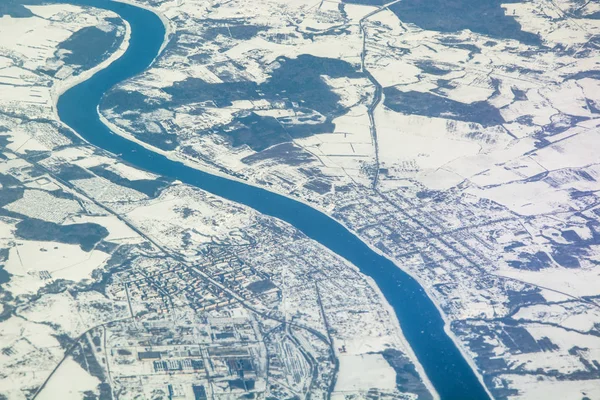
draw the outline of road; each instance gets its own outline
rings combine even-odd
[[[374,147],[375,169],[371,188],[376,189],[378,184],[380,170],[379,149],[377,130],[374,114],[377,107],[381,102],[383,97],[383,87],[375,78],[367,68],[366,65],[367,43],[367,34],[365,26],[365,22],[371,17],[384,10],[388,7],[401,1],[402,0],[396,0],[386,4],[362,17],[359,22],[359,26],[362,36],[361,67],[362,71],[373,85],[375,87],[375,91],[372,102],[368,107],[368,112],[371,138]]]

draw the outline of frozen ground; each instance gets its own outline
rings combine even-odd
[[[126,136],[139,140],[204,169],[223,172],[307,202],[331,214],[418,278],[444,313],[459,344],[472,358],[496,398],[537,398],[555,390],[566,398],[592,398],[600,380],[596,340],[598,336],[600,216],[598,154],[600,142],[600,56],[598,7],[595,2],[530,0],[509,2],[429,2],[436,12],[426,10],[423,2],[396,2],[380,9],[380,1],[290,2],[271,0],[258,3],[239,0],[215,3],[135,0],[163,12],[171,21],[172,37],[154,68],[109,92],[102,106],[102,114]],[[523,315],[530,307],[551,308],[562,304],[561,320],[553,320],[546,311]]]
[[[111,13],[68,5],[28,6],[16,16],[0,16],[0,348],[0,399],[163,398],[193,398],[203,390],[207,395],[225,399],[253,396],[259,398],[325,397],[332,389],[340,396],[365,396],[368,391],[389,398],[433,398],[430,387],[401,332],[397,320],[375,285],[354,267],[285,224],[198,190],[123,164],[114,157],[85,144],[57,121],[53,107],[57,93],[89,75],[95,64],[109,62],[127,46],[128,26]],[[362,359],[372,361],[372,375],[353,382]],[[356,288],[352,293],[339,294],[343,287]]]

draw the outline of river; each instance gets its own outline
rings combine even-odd
[[[170,177],[227,199],[250,207],[261,213],[278,218],[291,224],[308,236],[354,264],[365,274],[373,278],[397,314],[402,330],[429,378],[443,400],[490,399],[479,380],[454,343],[444,331],[444,322],[437,308],[419,284],[389,260],[379,255],[343,226],[328,216],[298,201],[237,181],[200,171],[171,160],[111,132],[99,119],[97,108],[105,92],[118,83],[139,74],[149,67],[159,52],[164,39],[165,28],[159,17],[150,11],[129,5],[105,0],[70,0],[69,3],[92,6],[114,11],[131,25],[130,45],[124,55],[89,79],[66,91],[58,100],[57,111],[61,120],[76,131],[91,144],[117,155],[127,163],[162,176]]]

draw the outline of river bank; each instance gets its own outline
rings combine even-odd
[[[65,92],[81,83],[90,79],[98,72],[106,68],[121,57],[129,47],[129,43],[131,35],[131,27],[127,20],[121,19],[125,26],[125,35],[121,43],[115,52],[114,52],[105,60],[96,66],[77,75],[72,75],[67,78],[62,80],[58,80],[56,84],[52,86],[50,95],[52,100],[52,107],[55,118],[60,121],[57,108],[58,100]],[[81,138],[77,132],[74,133]]]
[[[148,67],[164,47],[166,34],[153,32],[156,43],[141,41],[139,37],[125,54],[79,85],[67,91],[58,99],[56,107],[61,120],[75,130],[88,142],[111,153],[120,155],[122,159],[137,167],[176,179],[287,222],[358,267],[361,272],[372,278],[394,310],[405,338],[421,363],[420,367],[439,392],[441,398],[470,399],[489,398],[489,393],[481,386],[481,379],[455,337],[449,334],[448,322],[440,312],[440,306],[423,287],[419,285],[419,281],[390,260],[378,250],[360,240],[356,234],[313,206],[298,199],[268,191],[259,187],[221,173],[215,174],[201,170],[188,160],[181,160],[165,152],[161,152],[142,142],[130,140],[119,131],[111,132],[105,124],[106,119],[98,113],[98,105],[104,93],[114,85],[139,73]]]

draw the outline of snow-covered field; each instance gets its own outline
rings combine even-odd
[[[447,21],[438,21],[439,29],[427,25],[405,2],[380,9],[357,4],[266,1],[260,3],[237,0],[211,7],[202,2],[165,1],[151,3],[171,20],[174,36],[153,68],[109,94],[101,112],[125,136],[142,141],[199,168],[228,174],[307,202],[331,214],[418,278],[445,314],[461,347],[474,358],[492,393],[499,398],[540,398],[555,390],[566,398],[592,397],[600,379],[593,343],[580,354],[573,347],[598,334],[600,225],[598,158],[600,127],[600,61],[598,7],[595,2],[533,0],[503,4],[485,14],[479,3],[460,16],[440,2],[440,14],[449,13]],[[547,326],[549,315],[541,312],[522,319],[520,313],[533,305],[548,307],[554,302],[565,302],[564,319],[588,317],[591,322],[577,329],[580,336],[571,336],[572,325]],[[141,104],[122,112],[118,98],[127,98],[126,90],[140,94]],[[504,323],[518,325],[517,339],[503,334]],[[315,97],[300,86],[316,87],[318,82],[324,85]],[[498,16],[490,28],[477,22],[492,15]],[[458,19],[462,29],[446,28]]]
[[[62,126],[55,116],[55,100],[63,90],[90,76],[95,70],[67,62],[70,52],[56,49],[83,29],[95,27],[120,39],[120,47],[102,59],[103,66],[122,53],[127,44],[128,27],[112,13],[69,5],[27,6],[33,15],[20,18],[0,17],[0,244],[0,272],[8,274],[8,281],[0,283],[0,398],[80,399],[106,395],[108,391],[120,391],[123,399],[135,392],[149,399],[170,389],[192,398],[192,384],[203,383],[222,398],[234,398],[245,393],[227,382],[237,379],[227,361],[211,354],[227,348],[213,335],[219,324],[213,320],[235,321],[237,351],[250,354],[256,380],[253,392],[264,398],[272,392],[284,397],[313,390],[313,396],[325,396],[332,376],[332,357],[348,357],[338,374],[340,395],[362,396],[373,387],[392,396],[416,397],[399,391],[395,377],[404,374],[415,390],[426,395],[432,389],[404,338],[395,317],[373,282],[358,272],[355,267],[306,238],[292,227],[201,191],[137,169],[87,145]],[[205,373],[182,377],[161,375],[152,363],[128,359],[122,348],[152,348],[155,325],[162,329],[173,328],[180,345],[203,346],[203,357],[211,357],[216,379],[207,382]],[[330,83],[353,107],[365,93],[348,91],[348,80],[332,79]],[[355,129],[354,148],[368,154],[369,135]],[[381,354],[392,349],[408,371],[395,371]],[[373,373],[354,383],[361,358],[371,362]],[[267,347],[274,348],[284,367],[272,366],[266,371]],[[176,83],[182,74],[168,67],[156,76]],[[198,328],[193,340],[185,332],[192,322],[177,325],[189,316]],[[319,360],[316,384],[308,384],[315,377],[306,360]],[[328,45],[307,43],[307,47],[326,56]],[[342,297],[333,294],[347,284],[357,290]],[[329,344],[324,318],[335,328]],[[278,326],[281,319],[294,321],[286,331]],[[143,371],[139,379],[125,376],[130,371]],[[352,118],[340,136],[355,128]],[[338,151],[335,136],[327,154]],[[294,373],[302,377],[296,382],[285,382]],[[357,53],[360,43],[349,43],[348,47]],[[319,272],[324,280],[317,284],[312,276]],[[369,92],[367,79],[361,78],[363,89]],[[253,308],[242,308],[240,301],[248,302]],[[255,309],[265,312],[267,317],[253,313]],[[364,114],[364,106],[358,106],[357,114]],[[234,11],[223,7],[223,16]],[[167,16],[174,17],[173,10],[165,10]],[[305,27],[320,26],[316,21]]]

